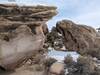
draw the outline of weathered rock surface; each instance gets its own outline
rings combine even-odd
[[[0,32],[4,31],[8,31],[16,28],[19,26],[25,24],[23,25],[28,25],[32,28],[34,29],[34,26],[42,24],[43,26],[45,23],[46,22],[50,19],[55,15],[57,14],[56,9],[56,7],[42,6],[24,6],[10,5],[4,5],[0,4]],[[44,26],[43,27],[45,30]]]
[[[62,34],[63,37],[64,35],[64,43],[66,47],[66,49],[71,50],[77,50],[75,51],[84,50],[82,51],[86,50],[90,50],[92,49],[99,48],[100,50],[100,37],[97,33],[96,30],[91,27],[84,25],[75,24],[74,22],[67,20],[61,20],[63,21],[59,21],[56,25],[56,30],[57,28],[58,32]]]
[[[65,65],[64,64],[59,62],[57,62],[53,63],[53,64],[50,68],[50,72],[51,74],[60,75],[64,72],[64,69]]]
[[[30,27],[25,26],[21,26],[19,27],[12,33],[9,35],[16,35],[10,39],[8,40],[10,41],[0,40],[0,50],[2,54],[1,53],[0,59],[1,57],[0,62],[1,60],[0,65],[3,65],[1,66],[6,68],[4,69],[9,69],[9,68],[13,70],[15,67],[20,66],[16,64],[20,64],[24,61],[23,60],[29,59],[34,53],[34,51],[42,49],[42,48],[44,41],[44,37],[41,33],[41,35],[33,35],[29,28]]]
[[[47,27],[46,22],[50,19],[55,15],[57,14],[56,11],[56,7],[40,6],[24,6],[10,5],[6,5],[0,4],[0,66],[8,70],[10,70],[14,69],[18,66],[25,60],[29,59],[35,52],[42,49],[45,41],[45,37],[44,34],[48,33],[48,31]]]

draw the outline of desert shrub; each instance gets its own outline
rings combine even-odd
[[[87,57],[85,56],[80,56],[77,60],[77,66],[79,67],[77,67],[79,74],[84,75],[89,75],[93,73],[94,73],[96,65],[95,67],[95,65],[94,60],[93,62],[92,57],[88,56]]]
[[[67,55],[64,59],[64,63],[68,66],[73,65],[71,64],[75,61],[73,61],[73,57],[71,55]]]
[[[69,66],[68,69],[68,73],[69,71],[68,75],[100,75],[100,68],[96,66],[98,65],[96,63],[91,56],[80,56],[77,60],[76,64],[74,65],[75,64],[71,64],[74,66]]]
[[[47,41],[46,42],[49,44],[50,47],[54,47],[55,48],[57,45],[58,47],[62,48],[63,45],[65,45],[63,44],[63,40],[62,39],[64,38],[58,34],[58,31],[57,30],[56,27],[53,27],[50,33],[47,34]],[[55,42],[58,42],[56,45]],[[61,47],[60,47],[61,46]]]
[[[55,58],[49,58],[45,60],[44,60],[43,64],[47,67],[49,67],[58,60],[54,59]]]
[[[53,27],[50,33],[47,34],[47,41],[51,47],[54,47],[54,42],[57,38],[56,39],[57,35],[58,37],[57,32],[55,27]]]

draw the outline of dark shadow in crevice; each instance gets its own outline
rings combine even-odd
[[[6,69],[1,66],[0,67],[0,72],[6,71]]]

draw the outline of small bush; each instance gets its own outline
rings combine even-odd
[[[49,58],[45,60],[43,61],[45,62],[43,62],[46,67],[49,67],[58,60],[54,59],[55,58]]]
[[[73,63],[74,61],[73,62],[73,57],[70,56],[72,55],[67,55],[64,59],[64,63],[67,65],[69,65]]]
[[[88,56],[87,57],[85,56],[81,56],[77,59],[78,71],[79,73],[83,75],[89,75],[93,73],[94,73],[96,65],[95,67],[95,65],[94,60],[93,62],[92,57]]]
[[[100,75],[100,68],[97,67],[95,62],[94,62],[92,57],[90,56],[80,56],[77,60],[76,64],[74,65],[74,63],[72,63],[73,66],[69,66],[68,69],[69,67],[68,71],[69,69],[68,73],[69,71],[68,75]]]

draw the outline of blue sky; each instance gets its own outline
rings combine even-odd
[[[53,26],[55,26],[57,21],[64,19],[66,19],[74,21],[76,23],[78,23],[88,25],[93,27],[96,28],[100,27],[100,0],[15,0],[17,4],[22,5],[20,4],[25,5],[35,5],[39,4],[40,6],[40,4],[45,5],[51,5],[56,6],[58,7],[57,12],[58,10],[58,15],[56,16],[48,22],[48,26],[50,30],[52,27]],[[7,3],[7,0],[0,0],[0,3]]]

